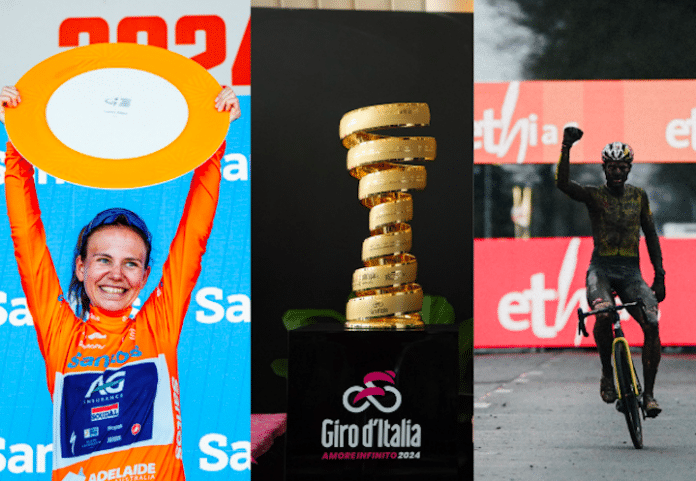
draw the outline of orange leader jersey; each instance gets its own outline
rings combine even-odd
[[[53,402],[53,481],[99,481],[184,480],[182,457],[182,428],[177,365],[177,345],[192,291],[200,272],[200,264],[212,226],[219,193],[220,175],[220,159],[224,151],[224,144],[210,159],[195,170],[180,224],[171,245],[159,285],[133,318],[129,317],[131,307],[120,312],[105,312],[92,305],[87,321],[77,318],[64,298],[47,246],[33,178],[33,167],[8,143],[6,162],[5,184],[11,232],[22,285],[37,333],[39,347],[45,360],[48,386]]]

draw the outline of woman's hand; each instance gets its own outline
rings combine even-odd
[[[226,111],[230,112],[230,122],[231,122],[237,119],[241,116],[239,101],[231,87],[224,87],[215,100],[215,106],[219,112]]]
[[[21,100],[18,90],[13,86],[4,86],[0,92],[0,122],[5,123],[5,107],[9,107],[14,108],[18,105]]]

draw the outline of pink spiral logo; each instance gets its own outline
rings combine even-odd
[[[364,411],[371,404],[384,413],[390,413],[395,411],[401,404],[401,394],[397,389],[389,385],[382,387],[375,385],[374,382],[381,381],[391,384],[395,384],[395,377],[396,375],[394,371],[375,371],[366,375],[363,380],[365,386],[353,386],[346,390],[343,395],[343,405],[349,412],[358,413]],[[375,398],[387,396],[387,392],[393,394],[394,402],[391,406],[385,406]],[[355,394],[352,401],[349,399]],[[358,405],[359,401],[363,401],[362,403]]]

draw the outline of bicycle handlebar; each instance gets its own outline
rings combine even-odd
[[[605,308],[583,312],[580,306],[577,310],[579,320],[578,329],[578,333],[582,333],[584,337],[590,336],[586,329],[584,321],[586,317],[604,313],[613,313],[617,314],[619,310],[637,306],[644,310],[645,306],[643,299],[638,298],[636,301],[622,304],[623,305],[612,305]]]

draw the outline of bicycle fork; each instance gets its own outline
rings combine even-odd
[[[621,344],[623,345],[632,379],[632,386],[637,400],[643,414],[643,418],[645,419],[645,415],[642,397],[642,387],[639,379],[636,373],[631,354],[629,345],[625,337],[621,336],[615,338],[612,343],[612,362],[616,364],[616,345]],[[619,382],[616,365],[614,365],[613,373],[615,389],[617,390],[618,397],[620,402],[622,401],[626,393],[621,393],[621,383]]]

